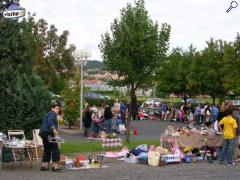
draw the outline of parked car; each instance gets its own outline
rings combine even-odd
[[[99,93],[91,92],[87,92],[83,94],[83,98],[86,100],[92,100],[90,99],[99,100],[106,100],[106,97],[103,95]]]
[[[151,104],[156,105],[160,105],[163,101],[163,99],[159,98],[149,98],[142,104],[150,105]]]
[[[186,102],[188,103],[186,104],[198,104],[199,102],[199,101],[195,99],[189,98],[189,100],[188,98]],[[184,100],[181,101],[184,102]]]
[[[226,102],[230,103],[234,106],[240,106],[240,100],[226,100]]]

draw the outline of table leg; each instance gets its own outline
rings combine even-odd
[[[2,170],[3,166],[3,150],[1,144],[0,146],[0,170]]]
[[[22,153],[22,149],[20,148],[21,161],[21,168],[22,166],[22,160],[23,162]]]
[[[33,159],[33,148],[31,148],[31,170],[33,167],[32,163]]]

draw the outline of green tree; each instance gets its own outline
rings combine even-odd
[[[231,90],[234,94],[235,98],[236,97],[240,95],[240,86],[239,88],[240,80],[240,75],[239,71],[240,67],[240,37],[239,33],[238,33],[233,43],[226,43],[224,47],[225,51],[223,58],[225,64],[223,68],[225,70],[223,70],[225,75],[224,78],[224,86],[227,90]]]
[[[61,95],[64,100],[65,104],[64,111],[64,120],[68,123],[68,127],[71,128],[71,126],[75,125],[78,117],[80,116],[80,101],[79,97],[80,93],[80,73],[79,70],[75,78],[76,84],[75,86],[71,87],[67,86],[62,90]]]
[[[0,85],[0,120],[1,118],[0,124],[1,130],[16,129],[23,129],[27,135],[31,135],[32,128],[38,128],[45,114],[50,106],[50,99],[48,90],[44,87],[42,80],[32,72],[34,48],[31,47],[33,41],[31,31],[28,31],[24,22],[19,23],[15,20],[8,20],[1,18],[0,29]]]
[[[163,24],[160,31],[158,23],[151,20],[145,7],[143,0],[139,0],[135,2],[135,7],[129,4],[121,10],[121,15],[120,20],[116,18],[111,26],[111,34],[107,33],[102,36],[102,40],[99,46],[105,64],[108,71],[118,75],[118,79],[111,80],[110,83],[115,86],[130,86],[130,97],[129,115],[127,119],[127,130],[126,141],[130,141],[130,127],[131,117],[130,117],[133,98],[137,89],[141,88],[142,89],[153,87],[155,80],[155,74],[158,70],[162,59],[166,58],[166,52],[168,48],[170,32],[170,26],[166,24]]]
[[[191,66],[194,60],[196,52],[192,45],[191,45],[188,50],[184,52],[182,49],[178,48],[173,49],[171,53],[168,57],[166,61],[164,61],[160,69],[158,76],[158,89],[160,92],[169,93],[174,93],[181,96],[184,101],[186,106],[187,97],[188,98],[195,94],[195,89],[190,88],[189,81],[189,75],[191,71]]]
[[[226,59],[228,59],[227,55],[229,50],[228,50],[231,45],[226,43],[221,40],[216,40],[211,39],[211,40],[207,42],[207,46],[201,53],[200,57],[197,58],[193,65],[191,79],[193,83],[195,88],[199,89],[200,92],[211,96],[213,100],[214,105],[215,103],[216,98],[224,99],[225,96],[232,87],[233,86],[227,83],[232,83],[230,78],[229,80],[229,78],[228,73],[230,69],[228,69],[228,65],[227,65],[229,61],[227,60],[224,61],[224,54],[226,57]]]
[[[73,75],[74,71],[74,59],[71,53],[75,50],[75,46],[71,45],[67,48],[67,44],[69,32],[64,30],[63,33],[59,35],[57,33],[57,28],[53,25],[48,26],[48,23],[44,19],[40,19],[36,22],[33,15],[29,15],[26,21],[29,28],[32,29],[35,41],[36,51],[34,65],[34,72],[38,74],[43,80],[47,87],[56,94],[59,94],[63,90],[71,76]]]

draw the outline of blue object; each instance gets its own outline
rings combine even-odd
[[[185,156],[183,159],[183,161],[187,163],[191,163],[192,160],[190,156]]]

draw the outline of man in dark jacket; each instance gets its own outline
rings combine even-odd
[[[84,136],[87,137],[89,136],[91,130],[92,120],[92,111],[90,106],[86,106],[88,107],[84,110],[83,116],[84,130]]]
[[[43,156],[42,160],[41,171],[44,171],[49,170],[49,164],[52,158],[53,165],[52,168],[53,171],[58,171],[62,169],[58,166],[58,163],[60,159],[60,153],[59,148],[57,143],[53,143],[49,142],[49,137],[57,137],[58,135],[58,133],[57,128],[58,130],[57,116],[60,110],[60,109],[59,105],[55,104],[51,106],[51,110],[46,116],[43,120],[42,124],[40,128],[40,132],[39,135],[41,136],[43,143],[44,149]]]
[[[106,133],[109,134],[113,133],[112,132],[112,119],[113,115],[110,107],[107,105],[104,112],[104,125],[106,129]]]

